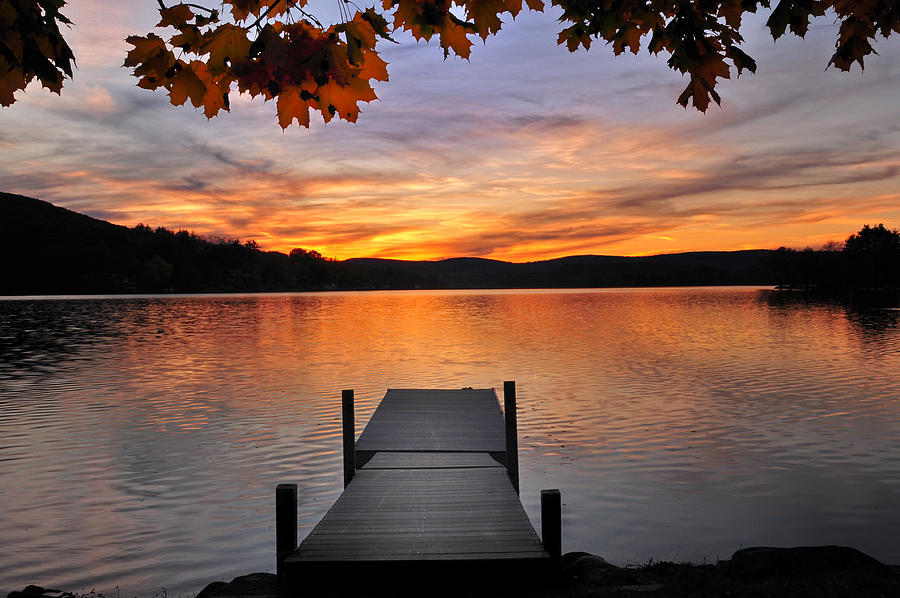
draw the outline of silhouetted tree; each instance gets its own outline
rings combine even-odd
[[[895,287],[900,285],[900,233],[897,229],[889,230],[882,224],[873,227],[866,225],[856,233],[849,236],[845,243],[843,252],[847,256],[853,285],[860,288],[874,288]]]
[[[173,266],[155,253],[152,257],[144,262],[141,277],[141,281],[143,285],[150,290],[165,290],[169,283],[173,270]]]

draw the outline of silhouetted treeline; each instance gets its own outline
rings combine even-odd
[[[366,258],[351,259],[340,262],[338,285],[356,288],[431,288],[440,289],[463,288],[576,288],[642,286],[670,286],[771,284],[771,278],[765,266],[768,249],[732,252],[697,252],[641,257],[575,256],[528,263],[514,263],[478,258],[457,258],[431,262],[423,262]]]
[[[130,228],[112,224],[26,197],[3,193],[0,197],[0,237],[5,245],[0,273],[0,294],[76,294],[153,292],[219,292],[309,290],[328,288],[333,282],[334,275],[327,260],[317,252],[297,249],[289,254],[261,251],[254,241],[242,243],[237,240],[209,240],[186,231],[173,232],[167,229],[140,225]]]
[[[880,292],[895,293],[900,285],[900,231],[887,229],[880,223],[876,226],[866,225],[843,243],[829,243],[823,251],[815,251],[810,248],[800,251],[782,247],[771,254],[769,265],[773,274],[775,284],[781,287],[805,290],[822,294],[842,294],[866,292]]]
[[[410,261],[367,258],[330,261],[314,250],[294,249],[288,254],[264,251],[253,241],[202,238],[192,233],[145,226],[122,227],[23,196],[0,193],[0,236],[3,240],[0,295],[160,292],[227,292],[380,289],[521,288],[569,288],[646,286],[727,285],[775,285],[819,291],[898,287],[900,237],[896,231],[866,226],[843,244],[831,243],[831,251],[755,250],[729,252],[695,252],[641,257],[577,256],[527,263],[513,263],[477,258],[459,258],[436,261]]]

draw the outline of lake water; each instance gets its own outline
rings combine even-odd
[[[900,559],[900,311],[863,311],[780,299],[768,290],[744,288],[401,292],[0,300],[0,594],[31,584],[128,596],[195,594],[209,581],[274,569],[274,486],[282,481],[299,484],[301,539],[341,492],[340,390],[356,389],[358,433],[388,387],[497,387],[509,378],[518,382],[521,484],[524,507],[539,530],[539,490],[560,487],[563,498],[563,549],[595,552],[620,565],[658,560],[714,561],[750,545],[847,544],[894,564]]]

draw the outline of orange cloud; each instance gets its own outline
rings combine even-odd
[[[193,108],[172,108],[164,96],[139,89],[122,65],[126,34],[145,31],[159,18],[152,6],[136,11],[93,1],[71,6],[71,16],[79,25],[72,35],[81,70],[61,98],[37,93],[1,114],[0,145],[14,157],[0,165],[4,190],[30,195],[121,224],[143,223],[227,238],[254,239],[267,249],[285,251],[301,246],[337,258],[374,256],[415,259],[474,256],[523,261],[586,253],[632,255],[679,251],[813,245],[845,237],[866,222],[900,225],[898,134],[895,108],[874,99],[896,97],[893,66],[866,68],[866,78],[835,90],[783,86],[784,72],[767,81],[762,70],[752,85],[761,90],[758,98],[728,92],[733,101],[703,116],[671,107],[679,87],[658,59],[625,63],[600,56],[571,56],[553,46],[538,48],[532,40],[505,38],[518,63],[488,45],[473,66],[445,63],[412,44],[390,49],[392,83],[377,90],[384,100],[370,105],[358,126],[315,123],[310,131],[277,129],[270,104],[235,99],[233,112],[208,121]],[[872,116],[844,109],[849,101],[863,102]],[[521,81],[496,70],[496,64],[508,65]],[[663,103],[648,103],[650,87]],[[598,77],[584,77],[589,64]]]

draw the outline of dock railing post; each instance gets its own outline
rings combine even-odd
[[[354,390],[350,389],[346,389],[342,391],[342,410],[343,444],[344,482],[345,489],[353,479],[355,472],[355,430],[354,407]]]
[[[287,587],[283,562],[297,547],[298,543],[297,534],[298,529],[297,524],[298,496],[297,484],[278,484],[276,488],[276,575],[278,596],[283,597],[287,595]]]
[[[504,381],[504,406],[506,441],[506,464],[508,475],[517,494],[519,493],[518,447],[516,409],[516,387],[514,381]]]
[[[561,555],[561,495],[559,489],[546,489],[541,491],[541,532],[543,546],[552,559],[559,559]]]

